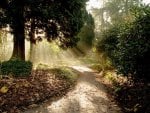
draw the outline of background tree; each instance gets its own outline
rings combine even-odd
[[[95,25],[94,20],[92,16],[92,15],[87,13],[87,15],[85,17],[85,23],[83,27],[82,27],[80,32],[79,32],[77,36],[78,36],[80,40],[79,41],[77,45],[77,48],[81,48],[80,49],[83,53],[87,53],[93,46],[93,42],[95,37],[94,28],[95,30]]]
[[[109,29],[112,25],[120,23],[126,21],[131,21],[133,18],[132,14],[129,12],[131,12],[130,10],[134,7],[139,6],[142,0],[101,0],[102,4],[101,8],[93,8],[92,11],[93,16],[96,18],[96,23],[97,27],[96,32],[96,38],[101,40],[101,35],[104,30]]]

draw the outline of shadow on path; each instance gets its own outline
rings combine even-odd
[[[23,113],[122,113],[119,107],[113,102],[111,102],[107,95],[107,91],[103,84],[99,82],[96,81],[95,73],[90,69],[86,67],[82,66],[74,66],[70,67],[72,68],[80,74],[77,84],[74,90],[71,91],[66,95],[62,98],[56,101],[51,102],[47,102],[37,108],[34,108],[26,111]]]

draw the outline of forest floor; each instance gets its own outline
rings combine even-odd
[[[113,100],[109,94],[106,87],[105,86],[99,79],[100,79],[98,74],[95,73],[95,72],[88,68],[83,66],[74,66],[73,69],[77,71],[80,75],[76,85],[74,89],[72,90],[60,99],[55,100],[55,98],[52,102],[52,99],[45,103],[37,107],[24,111],[23,113],[122,113],[120,109],[117,105]]]
[[[114,71],[109,71],[108,70],[109,74],[106,71],[106,76],[103,75],[103,73],[98,73],[90,69],[85,66],[72,66],[73,70],[80,75],[76,84],[72,85],[68,80],[62,78],[54,73],[50,72],[47,70],[43,70],[33,71],[32,76],[27,78],[15,79],[8,78],[10,79],[1,79],[0,82],[1,91],[0,96],[0,113],[149,113],[150,107],[150,84],[146,82],[146,84],[139,80],[136,84],[130,84],[126,82],[119,78],[121,77],[113,78],[109,75],[113,75]]]
[[[74,75],[69,73],[69,71],[63,71],[59,69],[55,68],[57,69],[45,70],[34,70],[29,77],[21,78],[16,78],[8,76],[9,77],[5,77],[2,79],[0,79],[0,113],[19,113],[23,110],[35,107],[36,106],[37,106],[48,99],[52,97],[61,97],[69,91],[71,87],[75,86],[75,82],[70,80],[67,76],[74,77],[74,80],[77,79],[76,74]]]
[[[128,77],[121,75],[117,74],[116,70],[109,68],[111,69],[106,69],[102,71],[100,70],[99,72],[99,68],[97,69],[96,69],[99,73],[97,77],[100,82],[103,83],[109,92],[109,94],[117,103],[117,105],[119,105],[123,112],[124,113],[150,113],[150,83],[146,80],[139,78],[134,78],[134,81],[132,77]],[[94,68],[92,66],[91,69],[92,67],[95,71],[95,65]]]

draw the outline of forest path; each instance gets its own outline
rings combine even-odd
[[[80,76],[78,80],[74,90],[71,91],[66,95],[62,98],[56,101],[51,102],[47,102],[44,104],[36,108],[33,108],[24,112],[25,113],[123,113],[119,110],[121,109],[112,101],[108,98],[108,94],[107,90],[104,85],[96,80],[96,77],[94,71],[84,66],[73,66],[70,68],[72,68],[80,73]]]

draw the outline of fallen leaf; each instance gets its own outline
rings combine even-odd
[[[0,90],[1,93],[7,93],[8,91],[8,87],[7,86],[3,86]]]

